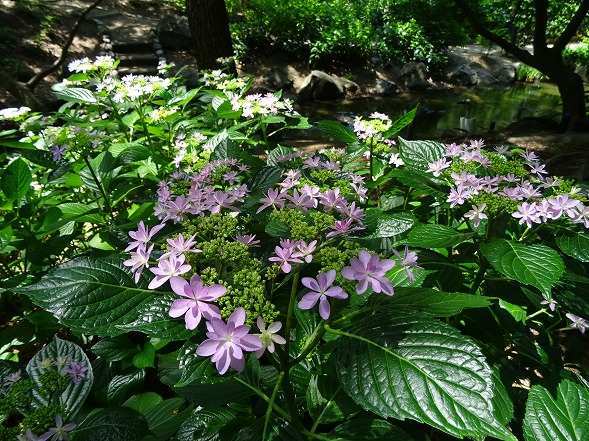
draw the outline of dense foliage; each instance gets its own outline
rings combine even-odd
[[[328,2],[317,0],[306,1],[292,0],[277,2],[266,0],[252,0],[247,2],[227,1],[227,6],[233,21],[232,28],[234,43],[239,56],[253,49],[271,47],[275,50],[308,54],[311,63],[317,63],[354,58],[365,59],[376,57],[393,62],[422,61],[432,65],[444,61],[446,47],[467,41],[464,26],[444,1],[389,0],[385,1],[363,0],[335,0]]]
[[[0,332],[0,439],[98,441],[169,440],[436,440],[491,437],[502,440],[557,441],[588,437],[589,374],[583,349],[588,322],[589,202],[586,186],[549,174],[536,154],[508,146],[486,146],[482,140],[452,146],[430,141],[407,141],[397,135],[414,117],[414,110],[396,120],[379,113],[356,119],[352,128],[328,120],[318,124],[325,134],[346,144],[346,148],[304,152],[280,145],[280,132],[310,127],[279,94],[247,95],[250,79],[230,77],[218,71],[200,74],[200,87],[188,91],[179,78],[165,76],[170,66],[161,65],[162,76],[110,76],[117,61],[105,57],[71,63],[73,75],[53,89],[63,103],[59,111],[45,117],[25,109],[2,109],[2,173],[0,177],[0,299],[7,324]]]

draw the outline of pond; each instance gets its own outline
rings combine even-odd
[[[534,84],[523,84],[517,83],[509,86],[497,87],[456,87],[451,89],[404,93],[393,97],[346,100],[330,103],[329,102],[301,104],[299,112],[314,121],[321,119],[336,119],[344,122],[353,120],[355,116],[367,116],[376,111],[387,114],[394,119],[419,104],[419,109],[414,123],[413,138],[420,139],[437,139],[451,131],[460,130],[460,118],[467,116],[476,120],[475,133],[485,134],[493,124],[495,130],[501,130],[511,123],[525,117],[539,117],[552,119],[558,123],[561,110],[560,98],[555,85],[546,83]]]

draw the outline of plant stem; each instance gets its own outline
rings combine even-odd
[[[282,382],[285,376],[285,374],[288,370],[280,372],[279,376],[277,380],[271,396],[269,401],[265,416],[264,423],[263,435],[262,440],[265,440],[266,438],[267,431],[270,418],[275,401]]]
[[[111,205],[108,197],[104,189],[102,184],[98,178],[89,161],[87,156],[83,155],[84,162],[85,162],[104,200],[105,207],[111,216],[111,218],[114,218]]]

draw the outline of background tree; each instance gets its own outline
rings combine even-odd
[[[186,12],[191,30],[197,66],[201,70],[214,69],[219,67],[218,59],[232,57],[234,54],[232,43],[226,6],[224,0],[186,0]]]
[[[557,86],[562,100],[563,128],[570,122],[586,116],[584,85],[581,78],[571,67],[566,65],[563,59],[563,51],[586,22],[589,9],[589,0],[576,0],[572,1],[528,0],[494,2],[480,1],[454,0],[476,32],[486,39],[496,44],[519,60],[548,76]],[[524,46],[531,42],[533,49],[531,53]]]

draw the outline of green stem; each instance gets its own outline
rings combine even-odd
[[[156,173],[157,173],[159,177],[159,166],[156,157],[156,153],[151,136],[148,129],[143,110],[139,105],[137,108],[138,115],[140,116],[142,126],[147,138],[156,169]]]
[[[110,202],[110,201],[104,189],[102,184],[98,178],[89,161],[87,156],[84,155],[83,158],[102,196],[104,200],[105,207],[114,220],[114,216]]]
[[[280,373],[273,391],[269,401],[265,416],[264,425],[263,435],[262,440],[265,440],[272,411],[276,398],[280,389],[281,383],[285,376],[285,372],[280,372]]]
[[[476,275],[471,288],[471,294],[475,294],[484,280],[486,271],[490,266],[490,265],[486,258],[481,254],[480,259],[481,261],[479,265],[479,269]]]
[[[308,342],[303,349],[299,355],[293,360],[289,364],[289,368],[292,368],[306,358],[307,355],[314,349],[325,333],[324,327],[320,323],[315,329],[308,340]]]
[[[543,308],[532,314],[527,316],[525,320],[527,320],[531,319],[536,316],[541,314],[547,312],[547,309],[545,308]]]
[[[282,362],[284,377],[284,393],[290,413],[292,416],[292,423],[296,430],[302,430],[303,426],[300,420],[296,406],[294,393],[290,379],[290,373],[289,360],[291,351],[290,350],[290,337],[293,324],[295,303],[300,275],[300,273],[298,272],[294,274],[291,290],[287,314],[286,321],[285,334],[286,342],[284,346],[285,352],[284,356],[282,358]]]
[[[271,398],[258,389],[254,387],[237,376],[235,376],[234,379],[247,387],[251,390],[258,396],[266,402],[269,403],[271,402]],[[290,415],[283,409],[275,403],[272,403],[272,408],[286,420],[290,423],[291,419]]]

